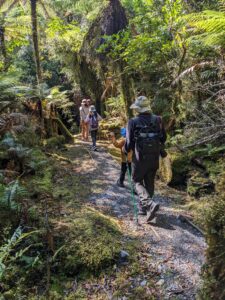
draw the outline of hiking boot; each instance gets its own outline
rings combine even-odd
[[[148,212],[147,213],[147,222],[149,222],[153,219],[154,219],[156,213],[159,209],[159,204],[157,203],[152,203],[152,204]]]
[[[147,207],[139,207],[138,215],[146,216],[147,214]]]
[[[118,178],[117,182],[117,186],[124,188],[125,186],[123,182],[121,182]]]

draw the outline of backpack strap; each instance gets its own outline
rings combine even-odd
[[[162,132],[162,120],[161,116],[156,115],[152,114],[152,117],[151,115],[153,123],[155,124],[159,124],[160,128],[160,132]]]

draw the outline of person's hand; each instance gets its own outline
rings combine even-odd
[[[114,132],[110,132],[109,134],[109,138],[112,138],[110,139],[115,140],[115,136]]]

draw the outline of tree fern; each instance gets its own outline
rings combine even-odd
[[[221,4],[220,11],[213,11],[207,10],[200,13],[196,13],[187,15],[184,19],[187,21],[188,26],[192,28],[191,39],[195,38],[199,39],[206,44],[212,46],[217,45],[222,47],[225,43],[225,3],[224,0]]]

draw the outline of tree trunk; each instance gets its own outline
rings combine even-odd
[[[129,75],[124,72],[125,63],[122,62],[120,66],[119,65],[120,74],[120,78],[121,88],[125,103],[127,117],[130,118],[133,116],[133,113],[130,107],[133,101],[134,95],[132,91],[131,90],[131,79]]]
[[[37,81],[38,85],[41,82],[42,78],[40,63],[40,57],[39,50],[38,37],[37,18],[37,1],[39,0],[30,0],[31,8],[31,13],[32,31],[32,36],[34,51],[34,55],[36,67],[36,71]]]
[[[7,71],[9,66],[9,60],[7,54],[5,43],[5,30],[4,26],[0,26],[0,47],[3,58],[3,71]]]

